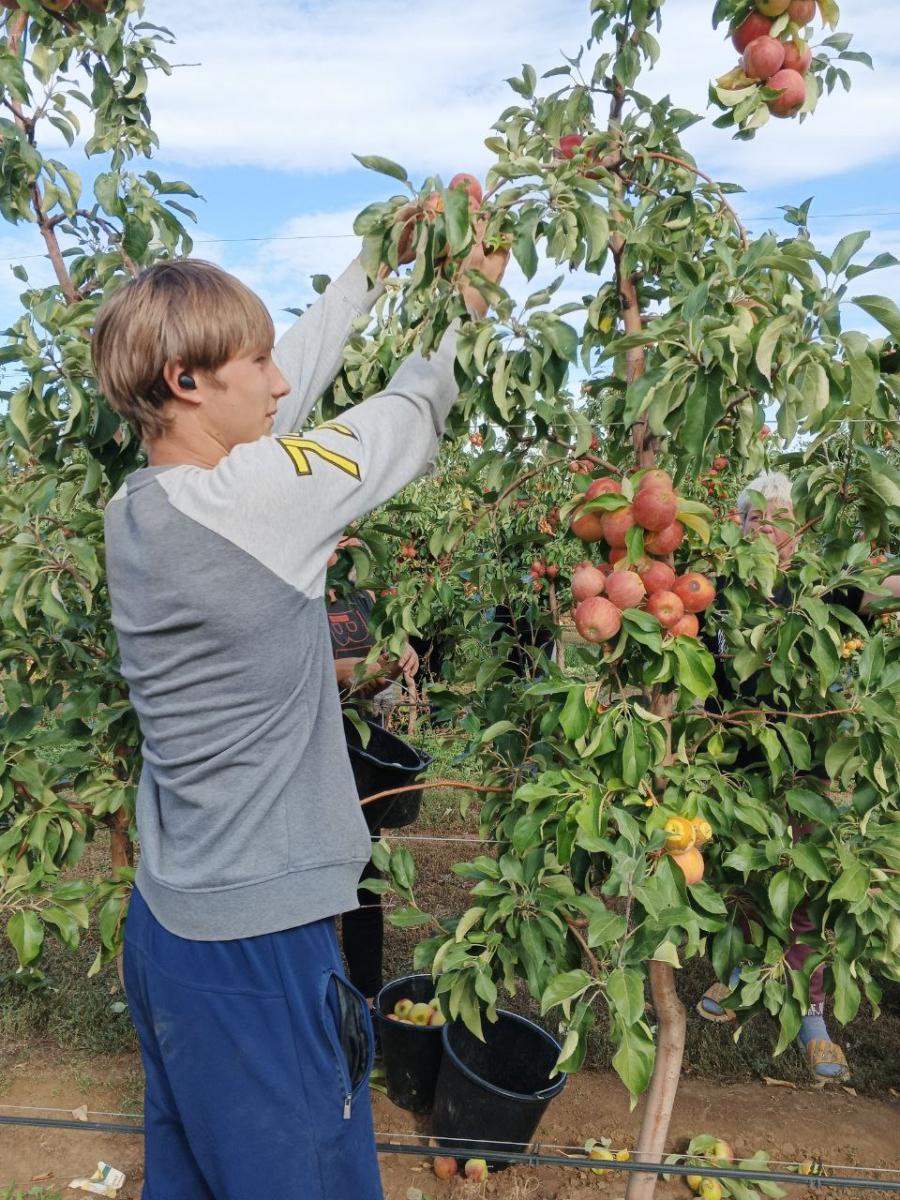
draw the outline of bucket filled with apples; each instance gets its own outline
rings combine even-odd
[[[374,1019],[380,1035],[386,1088],[390,1100],[399,1107],[415,1113],[431,1112],[443,1051],[441,1034],[445,1019],[434,996],[434,981],[428,973],[404,977],[387,984],[377,995],[374,1007]]]

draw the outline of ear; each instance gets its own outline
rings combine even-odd
[[[193,375],[182,359],[176,359],[164,366],[163,377],[173,398],[174,399],[193,406],[198,405],[201,401],[198,387],[186,388],[180,382],[181,376],[185,374]]]

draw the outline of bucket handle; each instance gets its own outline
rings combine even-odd
[[[556,1093],[556,1085],[554,1084],[547,1088],[533,1093],[534,1097],[539,1100],[551,1099]]]

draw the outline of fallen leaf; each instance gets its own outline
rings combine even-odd
[[[844,1085],[842,1090],[849,1095],[853,1097],[857,1097],[857,1091],[853,1088],[849,1086]]]
[[[44,1182],[50,1180],[54,1177],[54,1173],[52,1171],[37,1175],[32,1176],[30,1181],[35,1183]]]
[[[768,1077],[763,1076],[763,1081],[767,1086],[784,1088],[796,1090],[797,1086],[795,1083],[785,1080]]]
[[[79,1121],[88,1122],[88,1111],[86,1105],[83,1105],[78,1108],[72,1110],[72,1117]]]

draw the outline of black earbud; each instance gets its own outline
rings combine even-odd
[[[178,385],[185,390],[195,390],[197,385],[193,377],[189,374],[183,371],[178,377]]]

